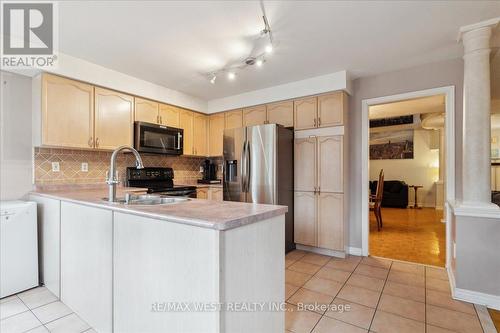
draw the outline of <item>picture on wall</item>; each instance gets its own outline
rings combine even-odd
[[[414,159],[414,129],[409,130],[395,131],[387,131],[370,133],[370,160],[400,159]]]

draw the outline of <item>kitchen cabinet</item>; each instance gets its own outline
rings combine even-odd
[[[306,98],[298,99],[294,101],[294,130],[309,129],[317,127],[317,97],[308,97]]]
[[[308,138],[295,139],[294,150],[294,187],[296,191],[315,191],[316,187],[316,165],[317,161],[316,156],[316,137]]]
[[[111,210],[96,208],[63,201],[61,205],[61,282],[61,300],[98,332],[111,332],[113,315],[112,310],[112,282],[113,274],[112,245],[113,219]]]
[[[219,201],[223,201],[223,192],[222,188],[210,187],[209,190],[209,198],[210,200]]]
[[[203,188],[197,188],[196,193],[197,191],[197,199],[208,199],[208,190],[210,190],[206,187],[201,187]]]
[[[317,127],[323,127],[338,126],[343,124],[343,118],[344,112],[347,107],[347,101],[345,93],[341,92],[335,92],[331,93],[325,94],[318,96],[318,114]]]
[[[133,96],[102,88],[96,86],[95,91],[95,142],[94,144],[95,148],[110,149],[114,149],[123,145],[133,145],[134,100]]]
[[[343,167],[344,163],[343,140],[343,136],[337,135],[339,136],[326,136],[317,138],[317,191],[328,192],[343,192],[343,176],[344,172]]]
[[[312,246],[316,246],[317,242],[316,217],[316,194],[312,192],[300,192],[298,191],[294,193],[294,241],[300,244]]]
[[[37,209],[39,241],[40,271],[40,275],[41,281],[47,289],[51,291],[55,296],[60,297],[60,221],[60,201],[58,200],[34,195],[30,195],[29,200],[37,203]]]
[[[266,124],[267,122],[267,116],[266,105],[261,105],[257,106],[243,109],[243,126],[249,126]]]
[[[208,136],[207,138],[208,117],[205,115],[197,113],[193,113],[193,133],[192,131],[193,139],[193,155],[200,156],[208,156]]]
[[[164,104],[160,104],[159,107],[159,124],[165,125],[171,127],[179,128],[179,124],[180,108],[170,105]]]
[[[242,110],[235,110],[231,111],[225,112],[225,129],[239,128],[243,126],[243,117]]]
[[[332,193],[322,192],[318,195],[316,195],[317,205],[317,246],[321,248],[325,248],[338,251],[344,251],[344,246],[343,240],[344,236],[344,232],[343,228],[344,224],[343,209],[343,194],[337,193]]]
[[[224,113],[214,114],[209,116],[209,149],[208,156],[223,156],[223,135],[225,123],[225,117]]]
[[[267,123],[272,124],[278,124],[282,125],[286,127],[294,127],[294,120],[293,116],[294,112],[293,101],[285,101],[282,102],[267,104]]]
[[[135,99],[135,121],[139,121],[151,123],[159,123],[159,114],[158,116],[159,109],[159,105],[157,102],[137,97]]]
[[[94,87],[91,85],[57,76],[44,73],[41,80],[41,145],[48,146],[74,148],[93,148],[94,144]]]
[[[193,112],[187,110],[181,109],[179,117],[179,127],[184,130],[183,136],[184,134],[183,147],[183,155],[194,155],[193,136]]]

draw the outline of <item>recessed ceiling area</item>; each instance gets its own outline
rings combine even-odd
[[[369,107],[369,119],[375,119],[388,118],[409,115],[436,113],[445,113],[445,95],[436,95],[432,96],[414,99],[410,99],[397,102],[375,105]]]
[[[273,54],[260,68],[251,67],[242,71],[234,81],[228,81],[224,78],[211,85],[205,74],[237,61],[242,61],[251,51],[254,39],[264,27],[259,1],[60,1],[59,6],[59,43],[61,52],[117,71],[207,100],[224,97],[335,72],[346,69],[353,77],[365,76],[443,60],[461,57],[463,52],[457,40],[458,27],[474,23],[500,15],[500,1],[457,1],[408,1],[403,2],[341,1],[263,1],[276,44]]]

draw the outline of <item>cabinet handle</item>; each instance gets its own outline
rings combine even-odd
[[[314,189],[314,195],[316,195],[317,191],[315,186]]]
[[[162,122],[162,116],[159,116],[160,122],[160,124],[164,124]]]
[[[157,123],[160,124],[160,117],[161,116],[157,115]]]
[[[96,138],[96,143],[95,141],[96,147],[99,147],[99,138]]]
[[[91,136],[88,141],[88,143],[89,147],[93,147],[93,140],[92,136]]]
[[[322,118],[318,117],[318,127],[322,126],[321,125],[321,119]]]
[[[314,127],[318,126],[317,125],[317,120],[315,117],[314,122]]]
[[[321,189],[322,188],[318,187],[318,194],[321,194]]]

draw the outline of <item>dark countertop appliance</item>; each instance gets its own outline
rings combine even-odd
[[[179,196],[196,198],[196,186],[176,186],[173,184],[174,172],[172,168],[156,167],[148,167],[141,169],[137,169],[134,167],[127,167],[127,174],[126,183],[128,187],[133,187],[148,188],[148,193],[152,193],[170,196]]]
[[[209,184],[219,184],[222,182],[221,181],[217,179],[217,168],[216,164],[212,163],[208,159],[204,161],[203,168],[203,178],[198,180],[198,183]]]
[[[170,127],[146,122],[135,122],[134,131],[134,148],[138,151],[144,153],[151,153],[173,155],[181,155],[183,152],[183,129]]]

